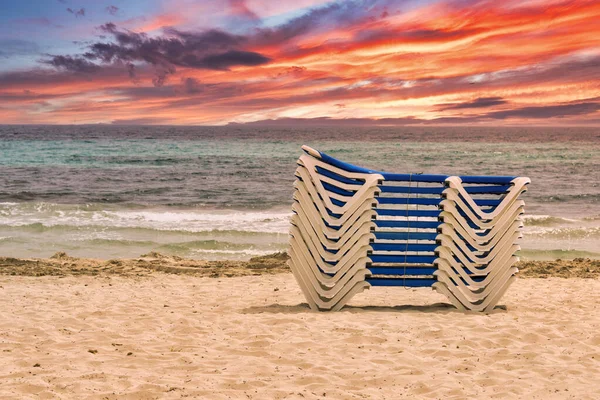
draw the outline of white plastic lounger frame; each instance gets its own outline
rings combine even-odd
[[[488,311],[494,308],[513,280],[518,271],[514,266],[518,259],[514,254],[520,247],[515,243],[521,236],[524,201],[518,199],[530,182],[529,178],[498,176],[457,176],[410,174],[396,174],[369,170],[342,162],[304,145],[304,154],[299,158],[296,176],[292,223],[290,234],[290,267],[311,308],[317,310],[339,310],[356,294],[373,286],[395,286],[430,287],[447,296],[450,302],[461,310]]]

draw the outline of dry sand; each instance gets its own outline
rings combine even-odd
[[[491,398],[596,399],[600,397],[600,279],[561,278],[552,275],[597,276],[598,261],[587,260],[523,265],[523,276],[551,276],[546,279],[521,277],[509,290],[502,302],[507,310],[499,309],[488,315],[458,312],[451,308],[444,297],[428,289],[376,288],[356,296],[349,307],[338,313],[310,312],[293,278],[282,265],[285,255],[255,259],[250,265],[243,263],[202,263],[151,254],[137,260],[77,260],[61,254],[51,260],[0,259],[0,398],[53,398],[142,399],[158,398],[255,399],[302,399]],[[34,277],[35,267],[46,272],[42,277]]]

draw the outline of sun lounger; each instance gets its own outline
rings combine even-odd
[[[290,234],[290,266],[311,308],[318,310],[339,310],[356,294],[373,286],[429,287],[447,296],[450,302],[460,309],[486,312],[494,308],[515,277],[518,246],[517,242],[521,235],[524,202],[518,198],[530,182],[529,178],[501,176],[458,176],[390,173],[366,169],[343,162],[303,145],[304,154],[299,158],[296,176],[292,223]]]

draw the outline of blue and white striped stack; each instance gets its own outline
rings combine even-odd
[[[304,154],[299,158],[296,176],[290,246],[290,266],[311,308],[318,310],[339,310],[357,293],[372,286],[432,287],[445,295],[458,309],[484,311],[493,309],[512,281],[517,270],[513,265],[519,260],[514,254],[520,248],[515,242],[521,237],[523,202],[517,198],[526,190],[529,178],[486,176],[458,176],[389,173],[365,169],[342,162],[304,145]]]

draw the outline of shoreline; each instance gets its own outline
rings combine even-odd
[[[247,261],[232,260],[216,261],[187,259],[182,257],[165,255],[155,252],[144,254],[137,258],[127,259],[113,259],[107,260],[71,257],[64,252],[58,252],[49,258],[24,258],[0,257],[0,275],[41,277],[42,276],[98,276],[113,275],[126,277],[131,276],[148,276],[154,273],[161,273],[175,275],[185,275],[214,278],[229,277],[252,276],[290,272],[286,264],[287,258],[287,253],[275,253],[263,256],[254,257]]]
[[[64,252],[58,252],[49,258],[24,258],[0,257],[0,275],[9,276],[87,276],[106,275],[129,276],[146,276],[157,273],[215,278],[269,275],[291,272],[286,264],[288,257],[285,251],[252,258],[248,261],[230,260],[215,261],[190,259],[165,255],[155,252],[144,254],[137,258],[104,260],[72,257]],[[550,277],[569,278],[600,278],[600,259],[576,258],[572,260],[537,261],[533,260],[520,261],[517,266],[521,278],[546,278]]]

